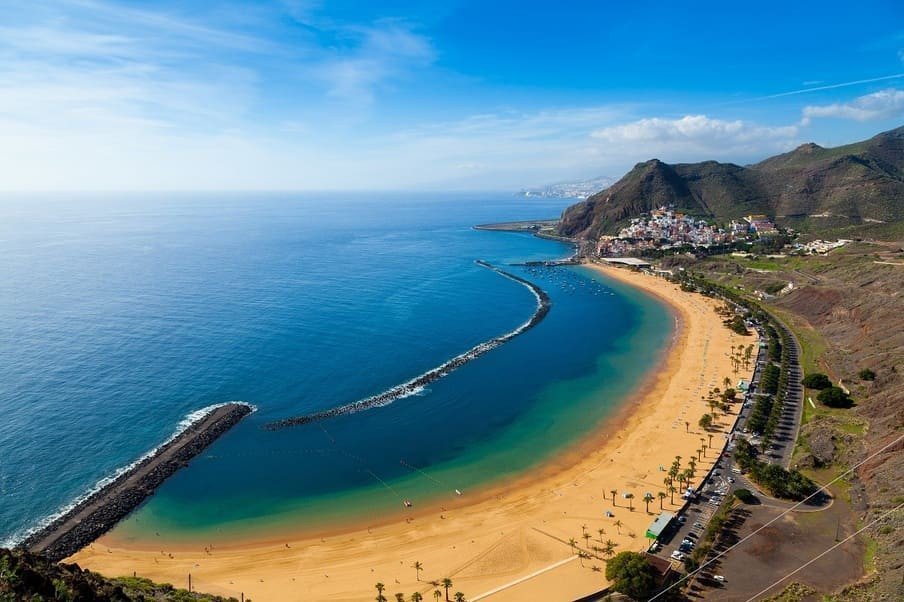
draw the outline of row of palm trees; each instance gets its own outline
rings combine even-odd
[[[452,599],[449,596],[449,591],[453,585],[451,578],[445,578],[440,581],[432,581],[431,585],[435,588],[432,594],[435,602],[439,602],[443,595],[439,588],[444,588],[446,602],[465,602],[465,595],[461,592],[455,592]],[[374,586],[378,594],[375,598],[376,602],[389,602],[384,593],[386,587],[382,582],[378,582]],[[425,599],[420,592],[413,592],[408,599],[411,602],[421,602]],[[412,566],[416,572],[417,580],[420,581],[420,573],[423,569],[423,564],[417,561]],[[405,594],[397,592],[394,596],[397,602],[406,602]]]

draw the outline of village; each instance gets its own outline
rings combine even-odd
[[[674,210],[674,208],[663,206],[641,217],[632,219],[628,226],[620,230],[616,236],[601,236],[598,242],[597,251],[599,256],[639,255],[655,251],[666,251],[677,248],[696,247],[709,248],[715,246],[731,245],[740,242],[749,242],[761,237],[766,237],[778,234],[777,227],[764,215],[748,215],[742,221],[732,220],[723,228]]]

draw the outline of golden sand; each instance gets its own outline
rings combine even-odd
[[[731,347],[755,342],[754,337],[740,337],[723,326],[715,310],[719,302],[683,291],[662,279],[611,267],[592,266],[609,276],[656,295],[673,309],[677,325],[675,339],[661,366],[616,418],[610,419],[595,435],[541,471],[536,471],[475,503],[445,511],[432,511],[370,529],[354,527],[322,537],[286,534],[283,540],[219,546],[213,550],[176,548],[164,552],[121,545],[109,534],[68,560],[109,576],[136,574],[185,588],[189,572],[198,591],[265,601],[370,601],[377,595],[373,585],[382,581],[389,601],[398,593],[422,592],[425,602],[434,600],[432,581],[449,577],[455,583],[449,594],[462,590],[470,601],[571,600],[606,586],[604,556],[592,550],[608,540],[617,543],[616,551],[644,551],[649,544],[644,532],[661,509],[658,497],[646,513],[643,494],[664,491],[664,471],[678,455],[683,468],[708,436],[696,426],[701,415],[710,411],[702,397],[713,387],[723,388],[723,378],[749,378],[749,371],[734,372],[730,358]],[[697,466],[697,481],[709,470],[718,453],[709,449]],[[600,558],[581,559],[573,554],[569,539]],[[712,446],[721,449],[726,440],[719,431],[712,438]],[[722,427],[734,422],[735,415],[719,416]],[[666,498],[662,508],[673,511],[680,507]],[[633,492],[633,512],[622,493]],[[415,560],[424,566],[417,582]],[[618,491],[613,507],[610,489]]]

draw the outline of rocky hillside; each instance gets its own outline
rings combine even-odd
[[[146,579],[130,577],[110,580],[72,564],[53,563],[43,557],[20,550],[9,550],[0,548],[0,600],[6,602],[54,600],[65,600],[71,602],[128,602],[151,601],[168,602],[172,601],[197,602],[227,602],[236,600],[189,592],[166,584],[156,584]]]
[[[610,188],[570,207],[563,214],[559,229],[563,236],[587,239],[613,233],[630,218],[663,205],[673,205],[690,213],[719,220],[727,220],[753,213],[762,213],[774,217],[779,225],[804,226],[815,228],[904,221],[904,126],[865,141],[834,148],[823,148],[814,144],[806,144],[792,151],[746,167],[712,161],[699,163],[670,165],[655,159],[639,164]]]
[[[768,305],[794,327],[806,349],[803,355],[806,372],[819,371],[849,389],[856,405],[849,409],[814,408],[806,413],[794,459],[796,466],[820,466],[823,482],[866,459],[853,476],[845,478],[845,501],[862,526],[876,520],[904,501],[901,485],[904,480],[904,395],[904,242],[892,243],[855,243],[821,256],[752,260],[721,256],[698,261],[687,258],[673,258],[685,267],[724,284],[742,285],[746,290],[762,290],[773,284],[795,283],[794,289],[769,301]],[[875,546],[872,559],[866,558],[867,580],[836,600],[904,600],[904,582],[901,577],[904,566],[904,512],[896,511],[869,528],[866,534]],[[866,367],[874,372],[874,379],[865,380],[857,374]]]

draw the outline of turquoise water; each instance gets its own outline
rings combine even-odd
[[[270,421],[338,406],[385,390],[527,320],[536,303],[528,289],[474,264],[476,258],[499,264],[568,256],[569,246],[521,234],[474,231],[474,223],[556,216],[567,200],[529,201],[494,195],[153,195],[3,198],[0,204],[0,424],[0,540],[14,538],[164,440],[187,413],[212,404],[239,399],[259,409],[180,472],[117,529],[122,538],[141,538],[153,531],[172,539],[214,538],[221,534],[296,527],[319,528],[330,522],[400,512],[405,498],[418,505],[477,494],[495,482],[524,473],[593,430],[640,381],[668,340],[671,326],[667,310],[651,299],[581,268],[505,268],[544,287],[552,299],[552,310],[542,324],[431,385],[427,391],[365,412],[275,432],[261,428]]]

